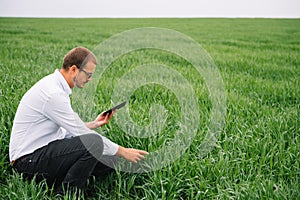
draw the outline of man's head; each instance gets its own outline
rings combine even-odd
[[[91,77],[95,70],[97,64],[97,60],[95,55],[90,51],[87,49],[83,47],[78,47],[74,48],[66,54],[64,58],[61,72],[67,81],[70,87],[72,88],[75,86],[80,87],[78,88],[83,88],[86,83],[91,80]]]

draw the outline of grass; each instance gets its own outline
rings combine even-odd
[[[27,182],[22,180],[21,175],[14,173],[9,165],[8,150],[10,133],[18,103],[25,92],[38,80],[61,66],[61,60],[67,51],[76,46],[83,46],[93,49],[101,42],[117,33],[134,28],[143,27],[162,27],[176,30],[194,39],[208,52],[216,64],[222,76],[227,94],[227,109],[225,126],[218,138],[217,146],[207,155],[201,158],[200,145],[207,130],[211,105],[208,91],[203,80],[197,76],[193,67],[180,58],[167,52],[151,50],[143,50],[124,55],[113,63],[114,67],[107,72],[99,82],[96,104],[98,113],[109,107],[114,81],[119,78],[126,72],[143,63],[163,63],[178,71],[188,80],[196,94],[201,117],[201,127],[191,145],[179,159],[159,170],[141,174],[126,173],[118,171],[102,181],[91,180],[88,186],[88,195],[81,194],[82,199],[300,199],[300,167],[299,163],[300,151],[299,105],[300,89],[299,85],[300,73],[300,61],[299,57],[300,47],[300,19],[294,19],[34,19],[0,18],[0,78],[1,82],[0,93],[0,155],[0,198],[5,199],[55,199],[56,197],[44,183]],[[166,142],[171,141],[178,127],[177,122],[180,111],[178,103],[172,91],[158,85],[147,85],[138,89],[130,97],[130,115],[133,121],[142,126],[149,123],[149,105],[154,103],[164,105],[168,112],[166,124],[161,134],[146,139],[136,138],[124,133],[114,120],[102,129],[109,138],[120,144],[152,151],[157,149]],[[107,76],[114,73],[115,77]]]

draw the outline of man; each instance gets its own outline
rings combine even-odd
[[[116,144],[92,130],[97,128],[105,124],[110,120],[114,113],[105,115],[101,114],[92,122],[84,123],[74,111],[71,107],[69,95],[74,87],[83,88],[91,79],[96,67],[97,61],[96,57],[87,49],[83,47],[77,47],[68,52],[64,58],[62,68],[45,77],[35,84],[23,97],[18,107],[13,124],[9,148],[10,160],[13,167],[26,178],[31,179],[36,176],[37,181],[45,179],[50,186],[54,184],[57,192],[61,192],[63,187],[82,188],[86,183],[88,178],[92,175],[100,175],[111,169],[102,162],[113,162],[116,156],[120,156],[131,162],[135,163],[143,159],[147,152],[145,151],[123,147]]]

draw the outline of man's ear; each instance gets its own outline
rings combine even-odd
[[[73,74],[72,75],[76,73],[77,69],[78,69],[76,65],[71,65],[73,66],[69,67],[69,73]]]
[[[74,72],[77,70],[77,66],[76,65],[72,65],[69,69]]]

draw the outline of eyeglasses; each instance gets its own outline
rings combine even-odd
[[[88,79],[92,77],[93,73],[90,73],[84,70],[85,69],[80,69],[78,70],[82,71],[87,75]]]

